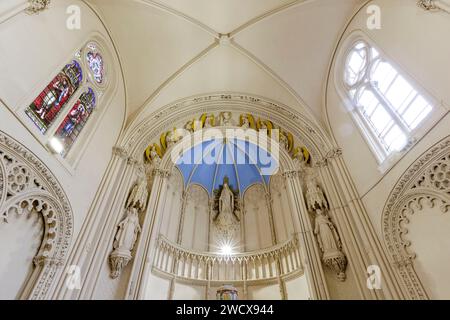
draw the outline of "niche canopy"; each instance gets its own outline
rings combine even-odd
[[[177,161],[176,166],[182,174],[186,188],[190,185],[195,184],[203,186],[212,197],[214,190],[218,189],[223,183],[225,177],[227,177],[230,187],[238,191],[241,197],[249,186],[256,184],[261,184],[266,187],[269,185],[270,176],[277,173],[279,167],[278,160],[270,153],[265,149],[252,142],[237,138],[230,139],[218,138],[214,138],[200,142],[183,153]]]

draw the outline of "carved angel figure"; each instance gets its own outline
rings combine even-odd
[[[250,123],[248,118],[246,117],[242,117],[242,122],[241,127],[245,129],[251,128],[250,127]]]
[[[223,126],[233,126],[232,115],[232,113],[230,112],[222,112],[220,115],[220,125]]]
[[[130,193],[127,203],[126,207],[129,208],[136,208],[142,211],[145,210],[148,194],[147,181],[143,178],[138,182],[140,183],[135,184]]]

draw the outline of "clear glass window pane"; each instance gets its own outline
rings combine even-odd
[[[411,130],[413,129],[431,112],[432,108],[426,100],[422,96],[418,96],[411,104],[409,107],[404,113],[402,117],[407,124]]]
[[[396,124],[386,135],[383,140],[387,151],[397,151],[401,150],[405,146],[407,142],[407,138],[406,136]]]
[[[365,89],[364,89],[360,92],[357,103],[361,107],[364,114],[369,117],[372,115],[375,109],[379,104],[378,100],[371,90]]]
[[[386,93],[386,98],[397,111],[408,105],[408,97],[410,103],[412,98],[412,97],[416,95],[416,91],[412,87],[402,76],[398,75],[393,82],[389,88]]]
[[[388,122],[393,121],[393,119],[392,118],[386,110],[380,105],[381,106],[378,106],[373,114],[370,118],[370,120],[374,127],[377,133],[377,134],[381,134],[385,128]]]
[[[396,70],[388,63],[378,60],[375,64],[373,69],[372,71],[372,75],[371,80],[377,83],[379,89],[384,95],[386,92],[389,88],[392,82],[398,74]]]

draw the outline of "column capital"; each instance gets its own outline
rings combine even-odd
[[[417,3],[418,6],[423,9],[427,11],[432,11],[440,9],[436,6],[435,0],[419,0]]]
[[[31,14],[36,14],[46,9],[47,9],[50,4],[51,1],[49,0],[28,0],[29,5],[27,9],[25,9],[26,13]]]

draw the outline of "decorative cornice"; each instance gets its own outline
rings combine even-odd
[[[192,120],[192,117],[204,113],[223,112],[226,105],[226,111],[242,113],[253,113],[254,116],[284,124],[284,129],[292,133],[301,145],[305,146],[307,150],[311,153],[312,157],[318,159],[322,151],[330,148],[329,137],[316,125],[302,114],[288,107],[265,98],[237,93],[218,93],[209,95],[193,97],[185,99],[166,105],[145,118],[138,124],[128,129],[120,144],[131,153],[136,156],[141,155],[148,146],[149,142],[159,138],[167,128],[179,123],[180,125],[183,120]],[[250,106],[255,106],[253,111]]]

